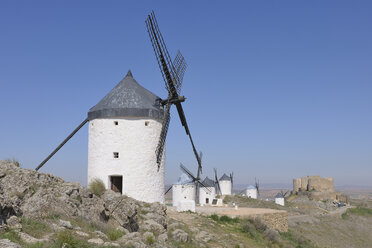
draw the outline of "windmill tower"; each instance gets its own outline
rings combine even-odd
[[[138,84],[129,70],[127,75],[96,105],[88,112],[89,125],[88,158],[88,184],[95,178],[101,179],[107,188],[145,202],[164,202],[164,155],[158,170],[157,161],[154,155],[162,128],[163,110],[160,105],[158,97]]]
[[[215,199],[216,195],[216,187],[215,182],[207,177],[203,180],[202,184],[204,185],[200,186],[199,193],[199,202],[201,206],[206,205],[210,205],[212,204],[212,200]]]
[[[186,200],[190,200],[195,201],[195,194],[196,188],[194,182],[187,175],[183,173],[179,178],[176,183],[172,185],[172,205],[176,207],[177,207],[179,203]]]
[[[232,182],[231,177],[230,177],[225,174],[223,174],[223,176],[219,179],[219,183],[221,192],[221,195],[231,195],[232,189]]]
[[[246,191],[246,195],[248,198],[257,199],[258,195],[258,193],[257,188],[252,185],[248,185],[250,186],[247,186]]]

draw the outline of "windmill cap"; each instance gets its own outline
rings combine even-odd
[[[215,182],[207,177],[202,181],[204,182],[202,182],[204,186],[200,186],[203,187],[205,186],[206,187],[215,187]]]
[[[193,183],[192,179],[187,175],[188,174],[182,173],[178,179],[176,183],[174,183],[174,185],[178,185],[193,184]]]
[[[223,176],[218,180],[221,181],[231,181],[231,178],[224,173]]]
[[[279,192],[280,193],[276,193],[278,194],[274,197],[277,198],[284,198],[283,194]]]
[[[255,189],[257,188],[252,185],[248,185],[247,188],[248,189]]]
[[[134,79],[131,71],[129,70],[124,78],[101,100],[93,107],[89,110],[88,115],[89,120],[100,118],[125,117],[148,117],[158,119],[162,119],[164,114],[162,107],[160,105],[159,97],[143,87]]]

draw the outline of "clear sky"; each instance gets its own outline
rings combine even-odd
[[[130,1],[13,1],[1,0],[0,5],[0,159],[16,157],[25,168],[34,168],[86,117],[88,110],[102,98],[131,70],[136,80],[143,86],[164,99],[167,95],[144,23],[148,13],[153,9],[172,58],[180,48],[189,65],[185,74],[182,92],[187,98],[184,108],[196,146],[204,153],[204,175],[211,175],[215,166],[221,172],[234,171],[236,183],[244,184],[253,183],[256,176],[264,184],[276,183],[291,184],[292,178],[308,175],[334,176],[336,185],[372,185],[372,1]],[[83,127],[45,166],[41,171],[53,173],[68,180],[86,182],[87,160],[87,127]],[[179,162],[183,163],[193,171],[197,168],[190,144],[174,108],[167,141],[166,183],[174,182],[180,173]]]

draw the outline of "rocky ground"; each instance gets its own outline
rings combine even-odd
[[[235,196],[225,199],[225,204],[246,207],[270,208],[287,211],[289,216],[289,231],[281,233],[269,228],[258,219],[231,218],[227,216],[203,215],[188,212],[179,213],[161,204],[150,204],[137,201],[108,190],[101,195],[95,195],[91,190],[76,183],[70,183],[52,175],[20,168],[15,163],[0,161],[0,247],[54,248],[117,247],[263,247],[309,247],[371,247],[372,239],[370,233],[372,221],[372,215],[368,209],[371,205],[363,205],[360,211],[351,212],[346,208],[341,211],[330,202],[316,202],[303,198],[292,199],[283,207],[261,200],[256,200]]]

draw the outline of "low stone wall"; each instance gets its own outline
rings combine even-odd
[[[272,213],[268,213],[263,215],[262,218],[266,225],[273,229],[275,229],[281,232],[287,232],[288,230],[288,217],[287,212],[286,212],[282,211],[284,212]]]

